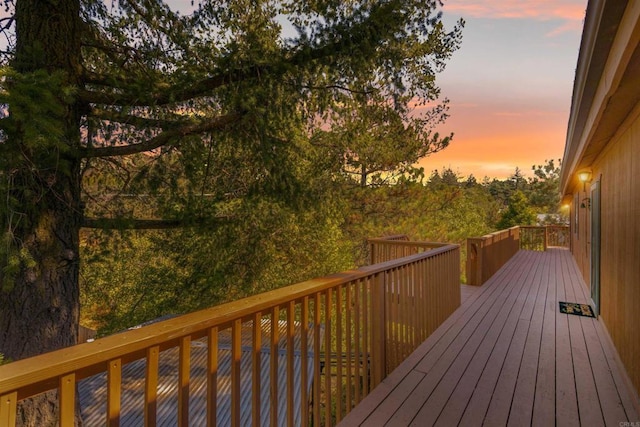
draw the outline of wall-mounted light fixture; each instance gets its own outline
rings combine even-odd
[[[577,173],[579,181],[583,183],[583,192],[586,192],[586,183],[591,181],[591,170],[589,169],[583,169]]]

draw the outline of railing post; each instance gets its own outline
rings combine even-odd
[[[370,257],[369,261],[369,265],[371,265],[375,264],[375,252],[376,244],[372,242],[368,242],[369,246],[369,255]]]
[[[483,261],[482,252],[482,238],[467,238],[467,263],[466,267],[467,279],[467,284],[477,286],[482,285],[482,265]]]
[[[386,375],[386,361],[385,316],[386,274],[383,272],[375,275],[372,285],[371,300],[371,321],[372,323],[371,362],[372,387],[378,386]]]
[[[548,234],[549,226],[544,226],[544,241],[543,250],[546,251],[548,246],[549,232]]]

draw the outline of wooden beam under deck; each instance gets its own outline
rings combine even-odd
[[[403,363],[345,418],[340,425],[392,426],[553,425],[618,426],[627,421],[639,422],[637,393],[630,389],[602,323],[596,319],[559,313],[559,301],[589,303],[588,291],[568,250],[552,249],[545,252],[520,251],[484,285],[466,299],[461,307],[446,321]]]

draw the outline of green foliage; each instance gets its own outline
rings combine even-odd
[[[421,240],[443,242],[462,243],[467,237],[485,234],[493,229],[496,221],[497,202],[484,187],[475,183],[471,176],[464,180],[448,167],[439,172],[434,171],[425,186],[417,186],[409,204],[409,209],[401,218],[403,223],[407,225],[407,233]]]
[[[0,271],[0,291],[4,292],[8,292],[14,288],[16,278],[21,269],[26,268],[36,268],[36,263],[29,251],[25,246],[21,246],[15,240],[10,232],[4,234],[0,248],[0,264],[2,268]]]
[[[484,183],[493,197],[500,202],[503,208],[507,207],[510,199],[516,191],[522,191],[527,198],[531,207],[536,213],[545,214],[555,214],[559,212],[560,192],[559,186],[560,182],[560,178],[561,160],[547,160],[545,164],[532,166],[534,176],[530,178],[525,178],[520,169],[516,168],[515,172],[506,180],[493,179]]]
[[[369,237],[393,234],[406,234],[417,240],[439,242],[463,243],[467,237],[486,234],[494,229],[498,205],[484,187],[477,184],[472,179],[462,180],[450,169],[444,169],[442,173],[434,172],[426,184],[408,180],[400,181],[392,185],[360,189],[356,192],[350,191],[345,198],[351,202],[345,228],[347,235],[351,236],[357,250],[356,258],[361,265],[366,261],[365,247],[359,244]],[[443,182],[441,176],[447,177]]]
[[[103,106],[88,117],[89,145],[98,150],[112,146],[141,144],[175,128],[197,128],[222,117],[234,116],[229,126],[212,126],[204,132],[180,132],[178,139],[168,139],[158,155],[135,158],[98,157],[87,162],[85,176],[94,180],[85,186],[88,213],[123,217],[132,206],[118,197],[104,197],[104,187],[93,183],[108,181],[111,193],[145,194],[151,215],[158,217],[180,217],[192,222],[193,217],[224,214],[232,206],[252,198],[271,198],[292,206],[309,203],[314,193],[307,190],[310,180],[297,172],[301,163],[318,162],[315,173],[336,180],[335,172],[348,174],[366,164],[365,181],[380,183],[389,179],[389,175],[420,174],[412,165],[422,156],[448,145],[449,137],[442,138],[428,130],[446,117],[446,100],[419,117],[412,113],[412,105],[435,101],[439,95],[434,76],[459,46],[461,23],[447,32],[440,21],[436,2],[411,1],[378,3],[329,1],[325,2],[206,1],[199,4],[194,15],[182,17],[153,2],[143,5],[121,4],[124,14],[113,13],[101,4],[84,4],[89,17],[95,16],[111,40],[122,40],[114,52],[89,42],[84,52],[89,72],[104,77],[92,89],[100,92]],[[118,47],[125,42],[133,43],[140,59],[132,62]],[[298,34],[284,34],[282,24],[294,26]],[[311,133],[315,147],[310,150],[306,136]],[[114,91],[123,94],[121,99],[113,96]]]
[[[434,77],[459,45],[462,22],[448,31],[441,25],[436,2],[411,1],[397,2],[253,2],[237,1],[200,3],[193,15],[181,17],[162,5],[123,3],[119,14],[99,3],[83,4],[90,25],[99,22],[104,35],[90,34],[83,55],[96,108],[86,117],[88,159],[83,164],[84,217],[132,219],[143,218],[176,220],[187,227],[180,231],[90,233],[84,242],[82,267],[83,303],[103,334],[170,312],[184,312],[354,266],[352,249],[359,246],[368,227],[350,226],[369,208],[374,209],[379,196],[358,190],[360,180],[378,186],[420,177],[422,172],[412,166],[420,157],[445,147],[450,139],[431,132],[433,126],[446,118],[446,100],[419,117],[411,109],[417,103],[435,105],[439,94]],[[152,150],[132,151],[131,155],[96,155],[101,151],[142,145],[168,134],[163,144]],[[296,29],[296,34],[284,34],[281,22]],[[356,214],[351,211],[352,199],[361,197]],[[121,46],[129,44],[136,56],[134,61]],[[353,178],[364,167],[366,176]],[[103,42],[116,48],[102,49]],[[225,125],[212,125],[223,118]]]
[[[363,187],[393,184],[402,179],[418,180],[422,178],[423,171],[414,165],[422,158],[446,148],[450,142],[452,135],[442,137],[436,132],[431,131],[433,125],[442,121],[446,116],[446,102],[423,114],[419,114],[412,110],[397,109],[384,100],[378,100],[362,96],[346,102],[339,108],[334,109],[326,129],[317,129],[310,142],[329,159],[336,159],[339,173],[356,185]]]
[[[82,283],[85,324],[98,329],[103,335],[170,313],[182,313],[364,264],[366,260],[364,241],[367,237],[404,233],[417,240],[460,243],[470,236],[480,236],[505,227],[530,224],[536,219],[523,191],[513,191],[507,207],[501,210],[502,200],[490,191],[499,182],[512,189],[514,180],[496,181],[480,184],[472,177],[462,178],[450,169],[433,172],[426,183],[402,178],[392,184],[360,187],[336,171],[332,175],[319,158],[317,162],[300,160],[294,172],[307,190],[309,202],[295,208],[277,198],[253,196],[242,201],[227,202],[222,213],[234,219],[221,228],[188,228],[183,230],[148,232],[97,232],[87,235],[83,245]],[[194,197],[191,202],[204,212],[213,206],[219,209],[224,195],[211,192],[208,199]],[[238,164],[244,153],[211,154],[211,158],[224,170],[223,164]],[[134,210],[140,214],[150,207],[146,200],[131,198],[123,209]],[[211,190],[228,186],[212,176]],[[204,170],[196,167],[200,162],[194,159],[190,173],[204,174]]]
[[[66,112],[63,106],[71,104],[74,98],[75,90],[66,84],[66,76],[61,72],[50,73],[45,70],[39,70],[29,73],[19,73],[8,67],[1,67],[0,72],[0,105],[6,105],[10,106],[11,115],[0,121],[0,128],[5,138],[19,139],[25,151],[42,153],[33,159],[44,164],[55,164],[55,160],[59,159],[60,153],[68,151],[69,147],[64,138],[64,128],[60,126],[60,121],[64,119]],[[2,170],[9,170],[15,167],[16,158],[11,155],[16,153],[6,145],[1,143],[0,147]]]
[[[63,113],[56,98],[56,94],[63,93],[62,88],[63,77],[60,73],[50,74],[43,70],[38,70],[31,73],[20,73],[8,67],[1,67],[0,72],[0,80],[2,84],[0,91],[0,100],[3,104],[10,105],[13,119],[23,123],[30,128],[25,131],[25,139],[31,143],[36,143],[46,134],[61,137],[61,129],[55,125],[59,116]],[[2,121],[5,126],[8,121]]]
[[[447,30],[441,22],[440,2],[416,0],[375,2],[204,0],[188,15],[180,15],[161,2],[80,2],[80,13],[69,7],[68,25],[59,26],[38,14],[16,15],[16,25],[35,25],[42,40],[16,40],[3,61],[23,72],[3,69],[1,101],[10,113],[0,121],[0,161],[4,175],[2,229],[14,233],[15,241],[33,241],[34,226],[50,211],[75,213],[66,230],[50,230],[65,241],[52,248],[45,261],[53,265],[68,257],[54,251],[80,252],[83,315],[105,334],[170,312],[184,312],[354,266],[352,250],[375,231],[395,225],[388,221],[396,199],[405,197],[403,191],[422,179],[422,171],[412,165],[421,157],[445,147],[451,138],[434,133],[432,127],[446,118],[446,100],[441,100],[435,77],[461,43],[462,21]],[[5,254],[7,274],[24,268],[29,259],[14,248]],[[81,251],[74,246],[80,222],[107,230],[83,231]],[[14,228],[16,218],[35,218],[24,230]],[[435,106],[418,116],[414,106]],[[140,226],[161,228],[153,231],[129,230]],[[71,39],[79,44],[47,43]],[[40,198],[43,192],[65,197]],[[62,34],[44,34],[52,27]],[[77,286],[70,268],[70,286]]]
[[[340,231],[340,223],[336,221],[337,213],[329,213],[323,208],[301,212],[292,211],[281,204],[263,201],[250,206],[238,207],[238,211],[246,209],[241,220],[226,227],[206,231],[194,229],[150,232],[88,232],[83,242],[82,293],[84,324],[96,329],[103,335],[168,314],[184,313],[353,267],[350,261],[350,245]]]
[[[559,212],[560,198],[560,176],[562,161],[558,158],[557,163],[553,160],[547,160],[544,165],[536,165],[532,167],[535,176],[529,182],[529,192],[528,197],[531,204],[539,213],[547,213],[551,214]]]
[[[9,107],[11,113],[0,120],[0,222],[2,237],[0,245],[0,292],[7,293],[14,289],[17,277],[23,270],[31,270],[31,278],[37,272],[37,264],[26,241],[31,241],[22,235],[23,231],[37,226],[45,221],[32,221],[33,217],[43,211],[42,202],[44,193],[53,192],[54,182],[50,175],[52,170],[64,177],[71,175],[71,167],[65,156],[69,153],[71,147],[60,122],[66,120],[67,108],[73,101],[76,90],[67,83],[67,77],[64,72],[42,70],[20,73],[8,66],[0,68],[0,105]]]
[[[0,365],[8,364],[12,362],[12,360],[8,358],[6,358],[1,352],[0,354]]]
[[[521,191],[515,191],[509,199],[507,209],[502,214],[500,219],[496,225],[497,229],[506,229],[518,225],[531,225],[535,223],[536,218],[535,213],[530,206],[525,194]]]

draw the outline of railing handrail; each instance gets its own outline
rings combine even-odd
[[[565,229],[569,229],[569,226],[563,225],[553,224],[555,225],[544,225],[540,226],[534,225],[524,225],[514,226],[506,229],[500,230],[478,237],[473,237],[467,238],[473,240],[486,240],[494,237],[501,234],[504,234],[510,231],[518,229],[541,229],[550,228]]]
[[[367,242],[372,243],[383,243],[386,245],[390,245],[410,247],[429,248],[438,248],[443,247],[449,245],[446,243],[432,242],[412,241],[394,240],[390,240],[383,238],[375,238],[371,239],[367,239]]]
[[[396,235],[394,236],[385,236],[377,238],[373,238],[367,239],[368,251],[368,262],[371,265],[393,259],[401,258],[409,255],[423,251],[429,251],[433,249],[445,246],[446,243],[418,241],[412,241],[405,235]]]
[[[367,240],[371,240],[394,241],[410,241],[409,236],[405,234],[398,234],[394,235],[389,235],[377,238],[369,239]]]
[[[493,238],[499,235],[509,233],[507,232],[513,231],[522,227],[523,226],[516,226],[505,229],[496,231],[482,236],[476,237],[471,237],[467,239],[480,240],[485,240]]]
[[[247,320],[256,312],[265,312],[274,307],[283,305],[326,290],[337,285],[367,277],[403,266],[459,248],[457,244],[447,244],[432,250],[405,257],[313,279],[170,319],[136,329],[119,333],[87,343],[80,344],[29,358],[16,361],[0,367],[0,396],[18,391],[18,400],[24,399],[45,391],[57,388],[59,378],[70,373],[75,373],[76,381],[106,370],[107,362],[120,358],[123,364],[144,357],[146,349],[157,345],[161,350],[177,345],[181,338],[189,336],[193,339],[206,336],[208,330],[215,327],[224,328],[231,325],[234,320],[240,319]]]
[[[570,227],[568,225],[556,224],[549,224],[545,225],[521,225],[516,227],[523,228],[566,228]]]

